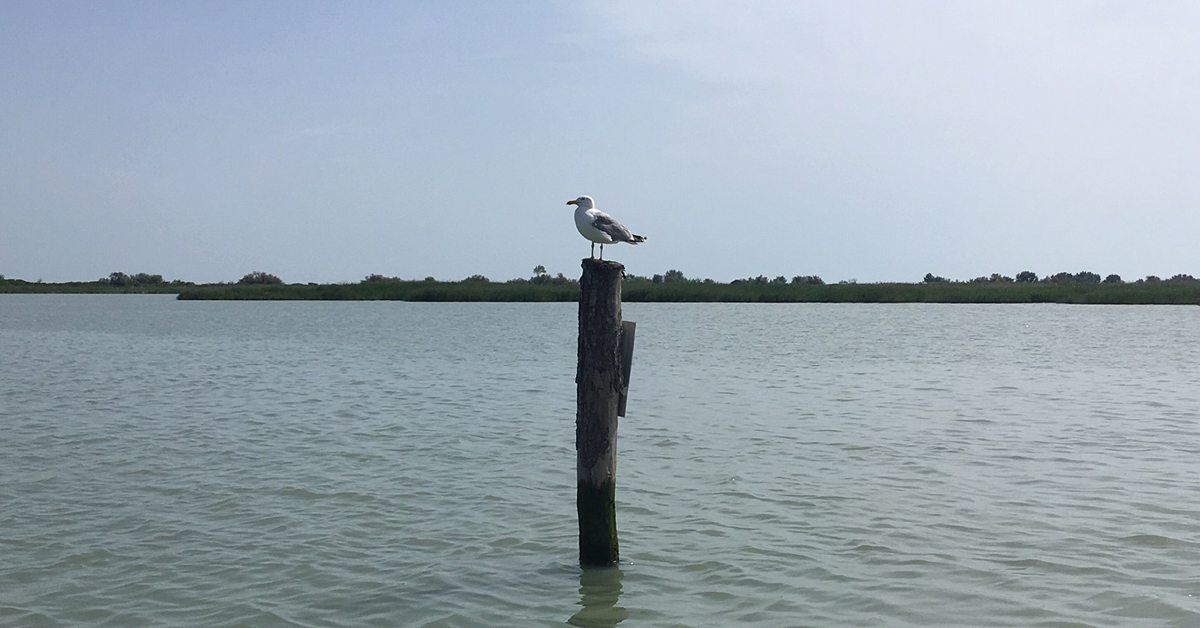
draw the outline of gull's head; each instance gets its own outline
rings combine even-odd
[[[575,205],[585,210],[594,208],[594,204],[593,199],[589,196],[581,196],[577,198],[566,202],[567,205]]]

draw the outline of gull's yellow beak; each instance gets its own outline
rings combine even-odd
[[[566,202],[566,205],[577,205],[577,201],[575,200],[570,200]]]

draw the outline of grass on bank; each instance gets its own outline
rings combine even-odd
[[[179,281],[139,284],[114,285],[102,281],[50,283],[39,281],[29,281],[18,279],[8,279],[0,278],[0,293],[49,294],[177,294],[194,284]]]
[[[451,282],[425,281],[388,281],[351,284],[274,284],[268,285],[222,284],[196,285],[179,292],[180,300],[356,300],[453,301],[539,302],[556,301],[574,301],[578,299],[579,287],[574,283],[559,285],[524,283],[499,283],[479,281]]]
[[[1200,284],[1143,283],[1125,284],[998,284],[952,283],[908,284],[903,283],[806,285],[784,284],[675,282],[657,283],[641,278],[628,278],[623,284],[622,297],[625,302],[725,302],[764,303],[813,302],[836,303],[1063,303],[1086,304],[1200,304]],[[179,292],[179,299],[274,300],[355,300],[564,302],[577,301],[579,288],[576,283],[559,284],[406,281],[350,284],[210,285],[189,287]]]

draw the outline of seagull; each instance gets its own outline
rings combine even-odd
[[[592,242],[591,259],[595,259],[595,244],[600,243],[600,259],[603,260],[603,246],[608,243],[627,242],[635,245],[646,240],[644,236],[634,234],[627,228],[608,214],[595,208],[594,200],[588,196],[581,196],[573,200],[567,201],[566,205],[576,205],[574,216],[577,228],[584,237]]]

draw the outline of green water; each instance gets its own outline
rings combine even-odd
[[[574,421],[574,304],[265,303],[179,302],[168,296],[0,295],[0,626],[1200,626],[1200,483],[1193,469],[1200,450],[1199,325],[1195,307],[1054,306],[625,304],[625,317],[639,323],[628,416],[621,421],[617,492],[622,563],[618,569],[582,571],[576,564]]]

